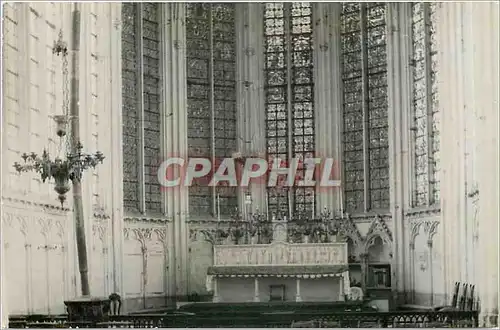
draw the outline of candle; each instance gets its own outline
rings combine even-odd
[[[313,195],[312,206],[312,218],[314,221],[315,215],[315,200]]]
[[[340,198],[340,205],[341,219],[343,219],[343,212],[344,214],[343,209],[343,188],[341,187],[339,188]]]
[[[217,196],[217,220],[220,221],[220,197],[218,193]]]
[[[266,219],[270,218],[269,217],[269,212],[268,197],[268,193],[266,190],[265,197],[265,204],[266,210],[265,208],[266,214]]]

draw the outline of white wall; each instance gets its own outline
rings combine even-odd
[[[126,303],[126,309],[130,311],[133,310],[162,307],[167,304],[166,296],[170,295],[174,292],[172,288],[175,284],[172,280],[172,263],[171,250],[168,246],[169,223],[165,222],[155,222],[151,223],[137,222],[127,219],[124,231],[123,267],[124,291],[123,297]]]
[[[62,114],[63,96],[62,58],[52,54],[52,48],[62,28],[64,41],[70,43],[71,5],[64,3],[11,3],[3,5],[4,35],[2,139],[2,236],[6,267],[2,271],[2,280],[6,282],[9,313],[63,313],[63,300],[78,295],[80,283],[75,246],[71,191],[62,209],[53,188],[53,183],[42,183],[38,174],[25,173],[20,176],[13,169],[14,162],[21,161],[21,153],[33,151],[40,154],[46,147],[53,159],[60,151],[65,154],[64,143],[61,150],[59,139],[55,134],[55,124],[51,116]],[[96,169],[85,172],[82,184],[84,189],[84,213],[89,263],[89,276],[91,284],[91,293],[96,296],[107,295],[113,291],[113,251],[111,239],[112,191],[111,175],[113,158],[111,154],[113,138],[110,127],[117,94],[113,94],[111,66],[118,61],[109,37],[115,30],[116,4],[81,4],[80,98],[80,125],[85,152],[102,151],[106,157],[105,162]]]

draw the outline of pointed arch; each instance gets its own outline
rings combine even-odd
[[[375,243],[375,239],[378,237],[382,239],[383,243],[392,247],[393,238],[392,233],[385,222],[381,217],[377,215],[372,222],[365,239],[365,252],[367,252],[370,247]]]

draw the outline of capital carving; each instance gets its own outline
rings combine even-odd
[[[255,55],[255,49],[251,47],[247,47],[245,50],[245,55],[247,56],[251,56]]]
[[[155,228],[154,231],[158,238],[159,242],[161,242],[166,250],[167,242],[167,229],[165,228]]]
[[[414,251],[415,245],[415,240],[418,235],[419,235],[421,226],[422,226],[422,222],[420,221],[412,221],[411,224],[411,228],[409,244],[412,250],[413,249]]]
[[[428,221],[424,222],[424,231],[428,236],[428,244],[431,248],[434,235],[437,233],[437,229],[439,225],[439,222],[437,221]]]

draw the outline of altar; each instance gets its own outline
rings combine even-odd
[[[275,242],[271,244],[221,245],[214,245],[214,265],[207,270],[207,289],[213,293],[213,302],[256,302],[279,301],[343,301],[349,294],[349,281],[347,243],[310,243],[292,244],[284,242]]]

